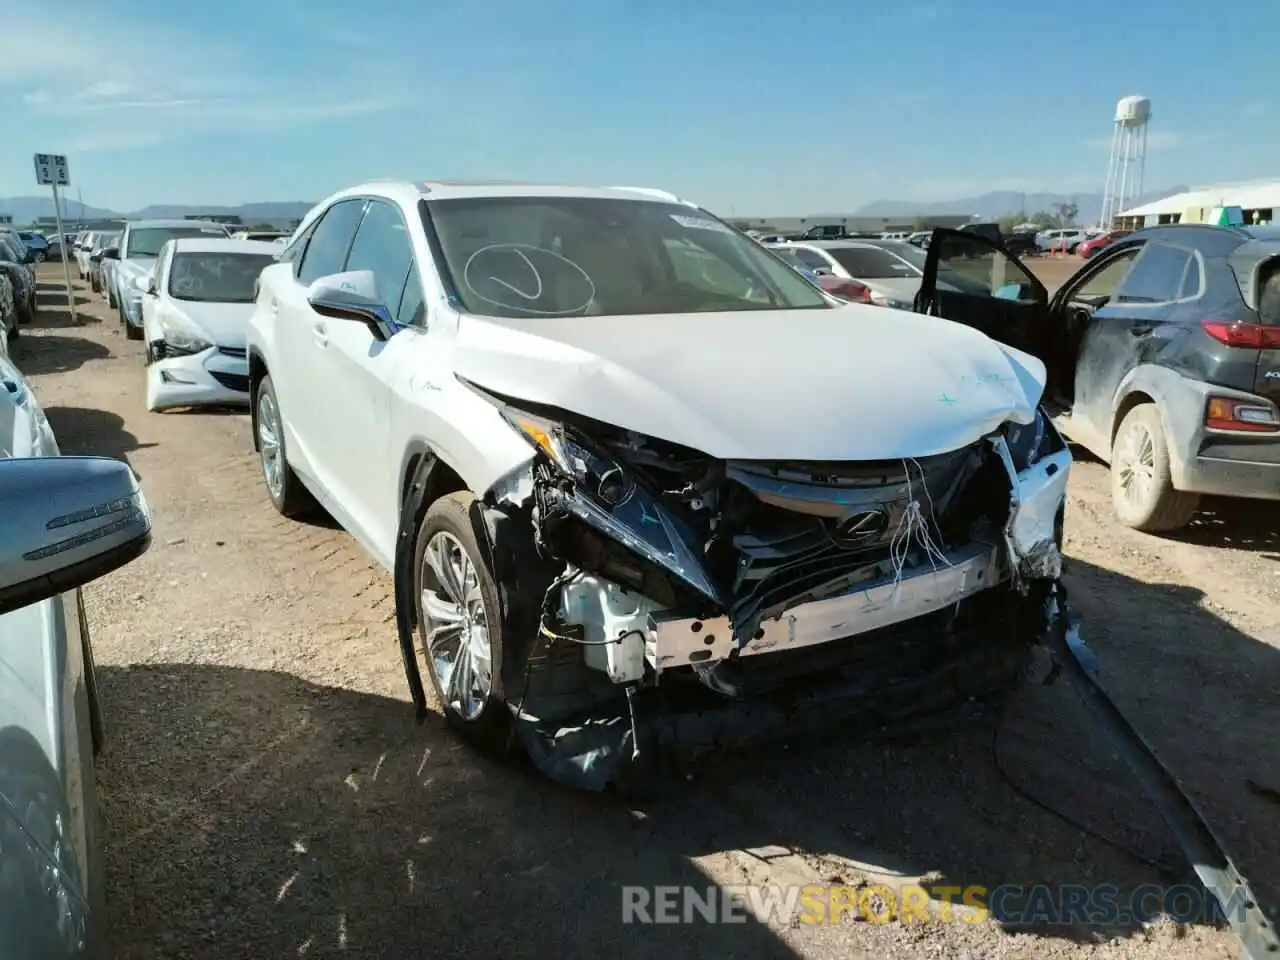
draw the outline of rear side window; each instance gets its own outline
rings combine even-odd
[[[830,269],[830,263],[820,254],[805,248],[792,248],[793,255],[805,266],[810,269]]]
[[[353,237],[364,207],[364,201],[359,199],[339,201],[323,214],[308,243],[297,274],[299,281],[304,284],[309,284],[320,277],[342,272]]]
[[[1158,243],[1148,243],[1120,287],[1115,298],[1116,303],[1164,303],[1179,299],[1189,262],[1195,259],[1190,251]]]
[[[1188,261],[1178,299],[1190,299],[1199,295],[1201,288],[1202,265],[1199,257],[1192,255]]]

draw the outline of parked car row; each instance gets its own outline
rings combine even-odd
[[[4,275],[8,282],[13,303],[13,313],[4,317],[6,341],[19,337],[20,325],[31,324],[38,310],[37,286],[35,264],[39,262],[37,253],[26,246],[18,232],[0,228],[0,275]]]
[[[39,402],[0,339],[0,582],[0,883],[0,956],[70,959],[107,957],[103,875],[98,847],[98,814],[94,759],[105,743],[106,729],[95,674],[93,646],[80,587],[134,560],[150,547],[151,514],[136,477],[126,462],[98,457],[64,457]],[[16,311],[10,273],[0,271],[0,313],[7,321]]]

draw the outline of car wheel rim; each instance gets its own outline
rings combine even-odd
[[[476,567],[458,539],[448,532],[438,532],[431,538],[424,551],[420,598],[426,660],[442,692],[446,707],[464,720],[473,721],[481,715],[492,691],[492,657],[487,612]]]
[[[272,497],[277,499],[281,496],[283,475],[281,449],[281,429],[279,416],[273,396],[268,393],[262,393],[258,403],[258,435],[261,463],[264,480]]]
[[[1124,500],[1135,507],[1148,503],[1155,484],[1154,443],[1149,430],[1142,424],[1132,424],[1125,432],[1118,447],[1115,459],[1118,480]]]

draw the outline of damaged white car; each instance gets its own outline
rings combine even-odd
[[[1029,650],[1053,623],[1069,450],[1040,409],[1047,369],[1010,326],[1005,344],[961,322],[831,299],[758,244],[697,207],[656,190],[486,184],[373,182],[338,193],[312,210],[276,263],[265,269],[247,338],[257,448],[269,497],[288,516],[320,503],[394,575],[402,657],[420,717],[426,709],[421,663],[449,720],[469,738],[501,747],[515,735],[546,774],[593,790],[623,776],[646,756],[692,753],[834,723],[876,727],[998,696],[1018,679]]]

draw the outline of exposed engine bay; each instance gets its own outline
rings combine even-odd
[[[1071,456],[1062,438],[1043,414],[1026,426],[1012,423],[958,450],[906,460],[845,463],[725,461],[615,427],[521,404],[503,407],[503,415],[539,452],[525,472],[487,492],[496,553],[509,552],[503,541],[530,532],[542,580],[526,571],[523,592],[537,579],[542,598],[535,637],[517,662],[504,665],[504,684],[520,735],[536,763],[551,777],[599,790],[649,742],[697,752],[796,728],[797,721],[829,722],[846,711],[873,718],[928,713],[1001,692],[1013,682],[1051,615],[1046,593],[1060,574],[1063,507]]]

